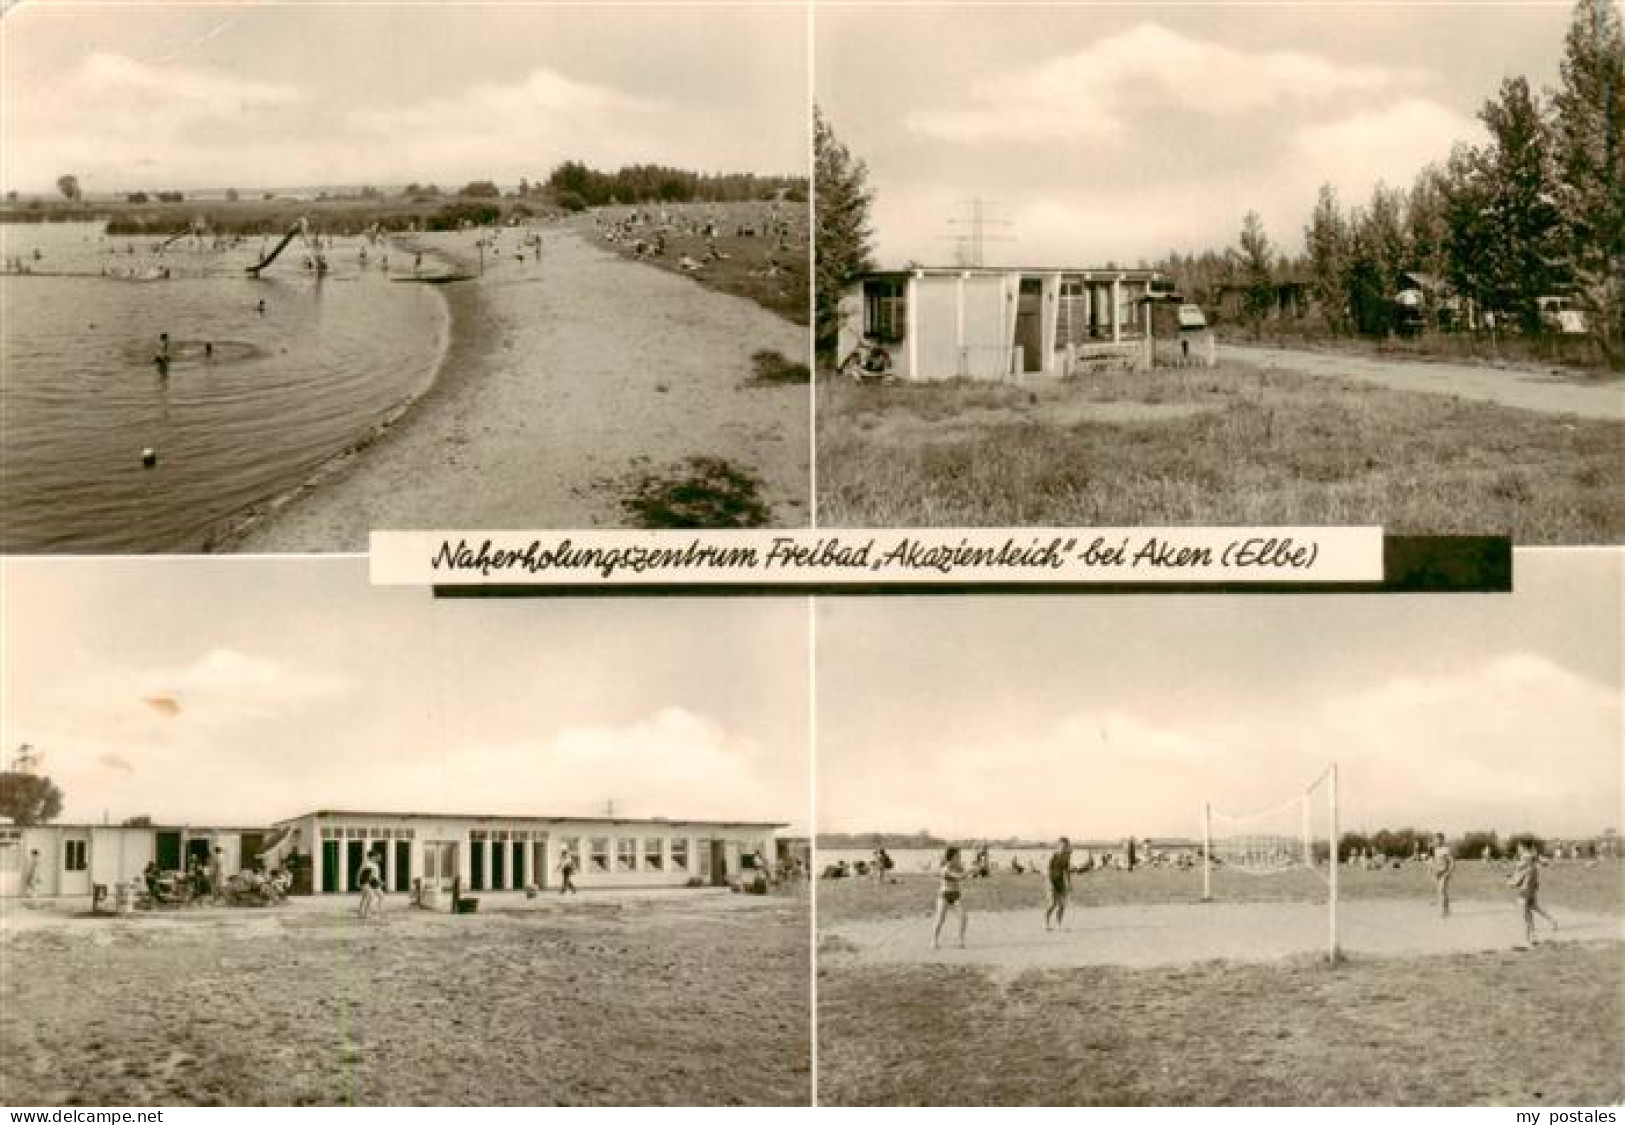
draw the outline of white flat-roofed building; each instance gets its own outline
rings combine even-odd
[[[1145,370],[1152,363],[1150,303],[1161,276],[1156,270],[1107,267],[1065,268],[966,267],[953,266],[870,272],[853,280],[841,296],[837,363],[856,353],[865,342],[887,352],[889,374],[908,381],[952,378],[1007,379],[1028,375],[1068,376],[1105,364]]]
[[[384,885],[391,891],[408,892],[419,879],[424,886],[448,890],[454,878],[468,892],[558,888],[560,861],[566,847],[575,858],[574,885],[583,888],[680,887],[697,880],[700,885],[721,886],[737,881],[745,868],[776,862],[776,833],[786,825],[772,822],[451,814],[349,810],[318,810],[278,822],[274,827],[288,832],[277,844],[278,856],[293,848],[310,860],[312,893],[347,893],[357,889],[357,875],[367,854],[381,854]]]
[[[31,864],[35,874],[34,893],[42,897],[91,895],[93,887],[138,881],[150,861],[166,872],[182,871],[192,859],[208,870],[217,847],[227,876],[255,863],[270,832],[264,828],[157,825],[126,826],[112,825],[54,824],[32,826],[0,825],[0,898],[22,896]]]

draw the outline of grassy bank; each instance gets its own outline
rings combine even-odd
[[[809,325],[809,282],[807,205],[783,203],[778,212],[792,227],[783,245],[763,231],[772,205],[754,202],[739,203],[666,205],[665,209],[675,220],[664,231],[664,254],[637,253],[637,238],[612,242],[602,237],[593,223],[583,220],[580,228],[593,244],[648,265],[687,276],[708,287],[750,300],[799,325]],[[708,238],[688,225],[714,215],[720,215],[716,237]],[[631,209],[615,206],[595,213],[609,220],[623,216]],[[646,243],[652,243],[659,226],[639,226],[636,233]],[[684,257],[701,264],[699,269],[683,269]],[[641,212],[658,212],[658,204],[637,209]],[[738,233],[743,226],[756,230],[751,236]],[[707,257],[712,248],[722,257]]]
[[[1617,941],[1538,945],[1535,950],[1400,956],[1351,955],[1334,970],[1316,956],[1292,956],[1270,964],[1199,961],[1143,969],[1094,964],[1049,969],[937,963],[871,964],[850,957],[840,935],[825,940],[819,967],[820,1099],[828,1104],[1330,1104],[1610,1104],[1625,1096],[1618,1060],[1625,1049],[1625,967]],[[820,881],[817,908],[821,928],[874,919],[918,918],[920,944],[926,942],[935,879],[912,874],[881,886],[867,880]],[[1199,871],[1100,871],[1075,878],[1070,919],[1087,932],[1090,908],[1196,902],[1200,895]],[[1613,914],[1625,909],[1625,864],[1558,863],[1546,869],[1541,890],[1548,907]],[[1432,880],[1424,865],[1342,869],[1340,883],[1345,900],[1413,900],[1431,910]],[[1325,886],[1309,872],[1265,878],[1217,872],[1213,889],[1219,902],[1324,902]],[[987,911],[1030,911],[1036,928],[1044,880],[1006,872],[966,884],[973,934]],[[1504,864],[1459,864],[1452,891],[1459,901],[1504,900],[1509,936],[1517,918]]]
[[[1346,380],[1259,371],[1231,363],[1206,371],[1160,371],[1027,387],[961,382],[867,388],[825,378],[819,388],[819,519],[828,526],[1379,524],[1396,533],[1507,533],[1523,544],[1619,542],[1625,535],[1625,426],[1551,416],[1433,394],[1388,390]]]
[[[1353,961],[1334,969],[1308,963],[1273,966],[1204,964],[1153,971],[1092,967],[1007,974],[969,966],[877,966],[819,970],[819,1100],[825,1104],[1278,1105],[1615,1105],[1625,1094],[1618,1062],[1625,1051],[1625,966],[1616,943],[1430,958]]]

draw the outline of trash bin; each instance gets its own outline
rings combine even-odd
[[[454,907],[454,913],[461,914],[469,914],[476,913],[480,899],[471,897],[463,897],[456,900]]]

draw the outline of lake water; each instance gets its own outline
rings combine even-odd
[[[204,547],[213,533],[251,507],[295,488],[327,460],[368,435],[432,381],[448,341],[446,302],[433,286],[393,282],[380,266],[386,252],[393,276],[411,276],[411,254],[343,238],[326,252],[331,268],[322,278],[303,268],[297,240],[257,281],[244,273],[261,253],[261,238],[218,249],[188,237],[158,254],[154,237],[105,237],[100,224],[0,224],[0,248],[7,263],[20,256],[30,274],[0,276],[0,495],[0,549],[7,553],[192,551]],[[165,331],[171,340],[167,372],[153,362]],[[146,447],[158,454],[153,468],[141,464]],[[168,268],[170,279],[139,280]]]

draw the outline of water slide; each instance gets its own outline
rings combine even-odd
[[[266,257],[257,264],[247,268],[248,273],[257,277],[262,270],[272,264],[274,261],[291,241],[302,233],[303,224],[293,226],[279,243],[274,247]]]

